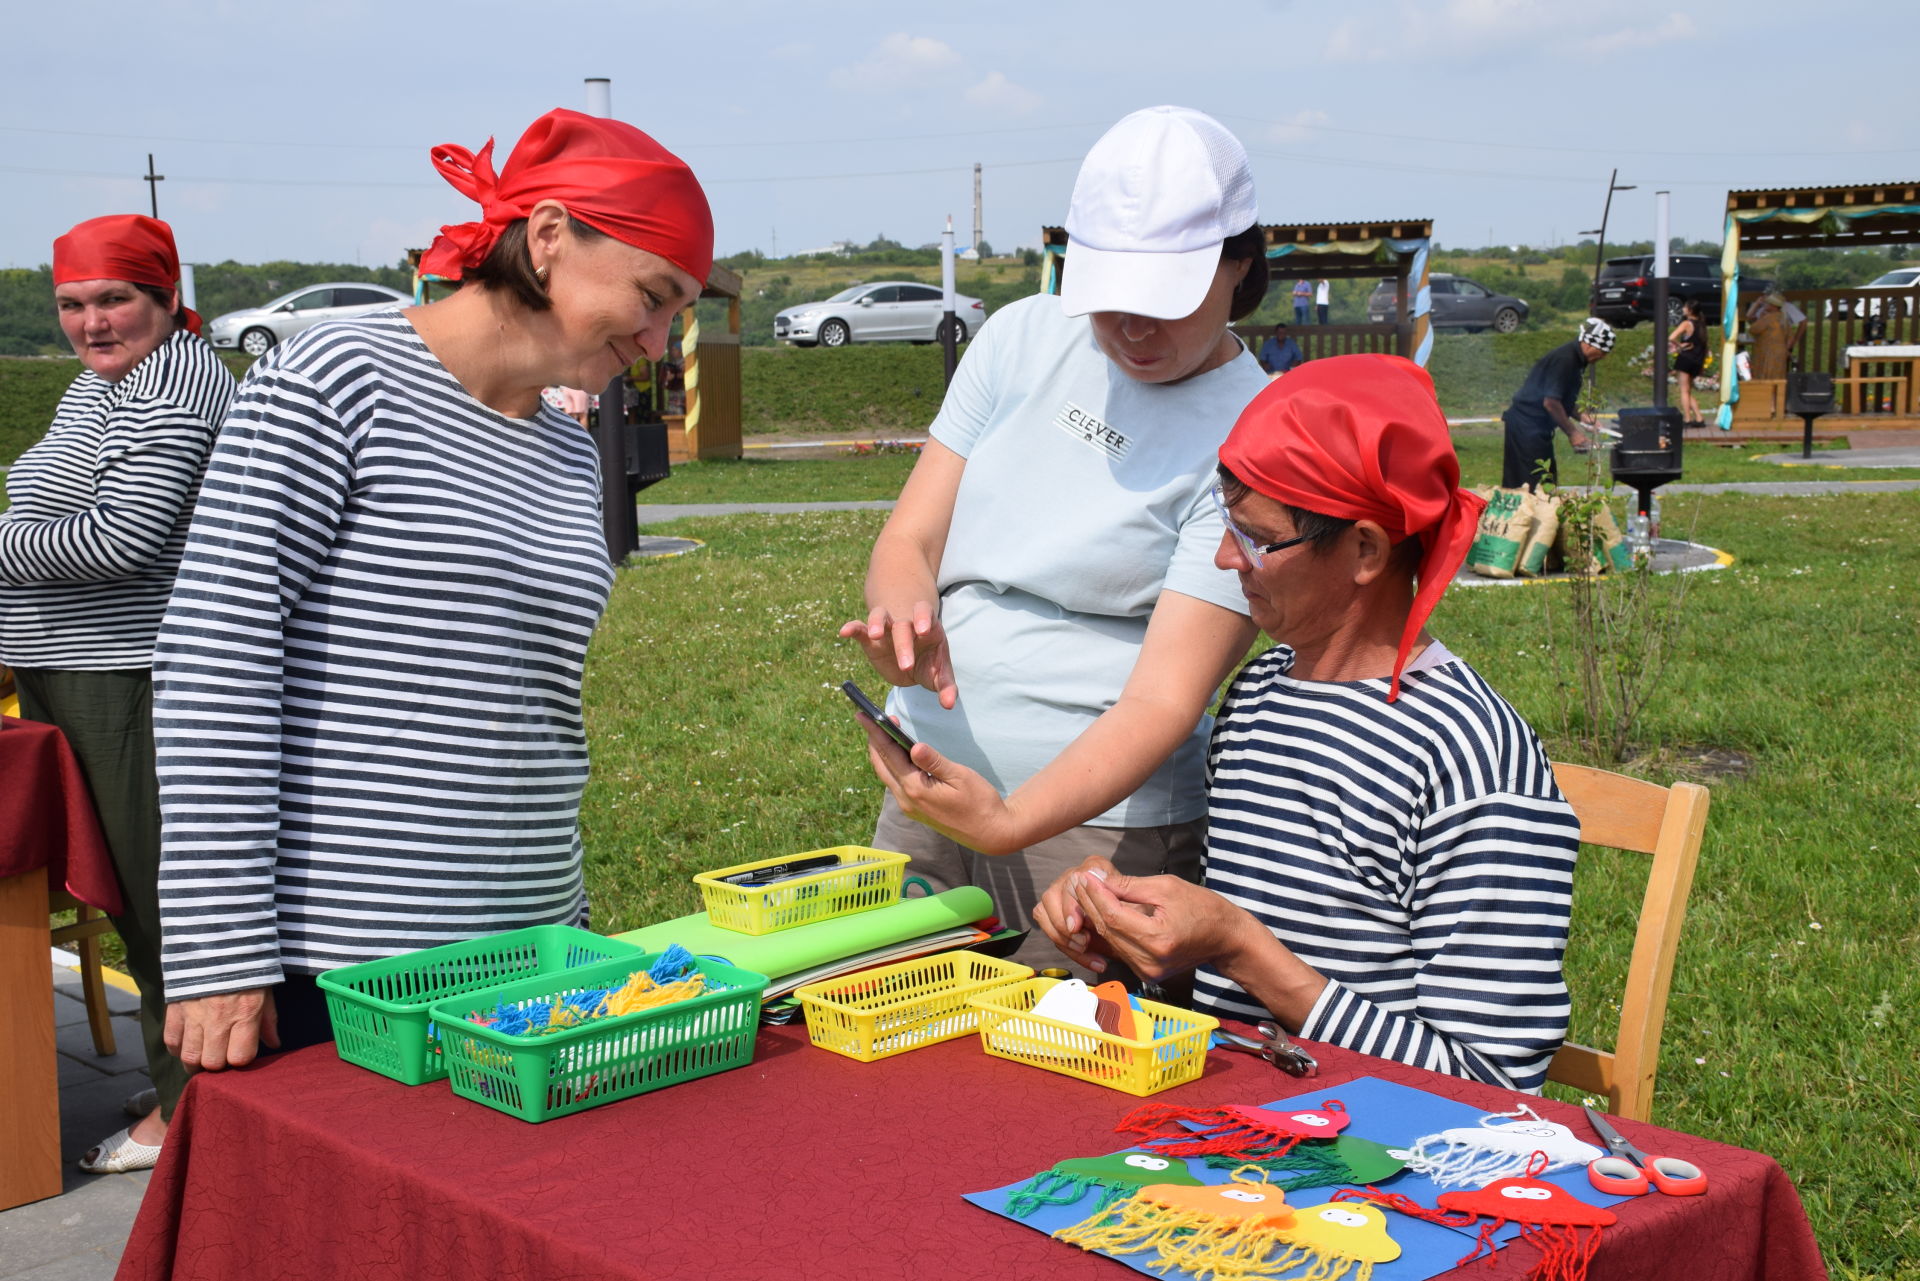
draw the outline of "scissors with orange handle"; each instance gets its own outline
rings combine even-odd
[[[1589,1107],[1584,1109],[1592,1127],[1610,1153],[1590,1163],[1588,1167],[1589,1180],[1597,1190],[1614,1195],[1634,1197],[1655,1189],[1669,1196],[1697,1196],[1707,1191],[1707,1177],[1698,1166],[1677,1158],[1648,1155],[1624,1137],[1600,1114]]]

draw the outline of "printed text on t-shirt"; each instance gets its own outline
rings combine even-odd
[[[1132,439],[1071,402],[1066,402],[1054,420],[1056,426],[1078,439],[1100,450],[1115,460],[1124,458],[1131,448]]]

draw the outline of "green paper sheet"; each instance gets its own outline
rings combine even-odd
[[[905,899],[888,906],[757,936],[716,927],[704,911],[614,936],[654,953],[676,942],[696,955],[718,957],[737,967],[765,975],[773,979],[868,950],[987,918],[995,913],[989,894],[977,886],[964,886],[928,896]]]

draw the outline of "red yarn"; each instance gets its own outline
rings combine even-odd
[[[1151,1103],[1135,1110],[1115,1126],[1117,1132],[1142,1136],[1143,1144],[1159,1154],[1182,1157],[1224,1155],[1250,1160],[1266,1160],[1287,1154],[1301,1139],[1331,1139],[1348,1124],[1346,1110],[1340,1100],[1326,1100],[1319,1109],[1276,1110],[1235,1106],[1201,1109]],[[1164,1135],[1159,1133],[1182,1122],[1198,1127],[1193,1133]]]

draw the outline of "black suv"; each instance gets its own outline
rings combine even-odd
[[[1591,314],[1616,326],[1630,328],[1653,317],[1654,255],[1635,255],[1605,260],[1591,299]],[[1669,258],[1668,307],[1670,324],[1679,324],[1686,299],[1699,298],[1709,324],[1720,324],[1723,301],[1723,288],[1718,259],[1706,255],[1670,254]],[[1751,279],[1743,274],[1738,284],[1742,306],[1771,289],[1772,281]]]

